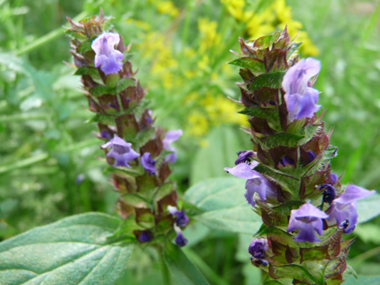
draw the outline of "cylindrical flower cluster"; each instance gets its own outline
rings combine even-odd
[[[71,50],[77,70],[75,75],[81,75],[81,79],[90,110],[97,114],[89,121],[97,122],[99,130],[98,138],[104,141],[101,147],[105,153],[105,159],[109,166],[108,170],[111,174],[112,184],[119,194],[118,207],[120,215],[126,220],[123,234],[135,239],[140,243],[154,243],[157,236],[165,235],[172,239],[176,235],[176,243],[180,246],[184,246],[187,242],[180,229],[185,227],[189,221],[184,210],[178,210],[176,186],[168,177],[171,173],[170,165],[177,160],[175,149],[172,145],[182,134],[182,130],[165,131],[154,126],[152,111],[148,109],[148,101],[145,97],[146,92],[135,78],[131,62],[124,59],[130,48],[124,45],[122,37],[118,33],[102,31],[107,20],[101,12],[99,17],[90,17],[82,20],[77,23],[68,18],[72,27],[66,31],[72,36]]]
[[[358,218],[356,201],[375,192],[353,185],[343,186],[336,174],[331,172],[330,160],[337,155],[337,148],[328,144],[332,132],[326,133],[321,117],[316,115],[321,106],[317,104],[320,92],[312,87],[321,68],[319,61],[313,58],[299,59],[297,49],[300,44],[291,41],[285,27],[284,32],[279,32],[250,41],[239,40],[241,47],[241,56],[229,63],[241,67],[240,74],[244,82],[238,83],[241,93],[241,104],[246,108],[239,113],[248,115],[251,128],[244,131],[252,135],[253,149],[239,152],[234,168],[224,168],[230,174],[247,180],[245,197],[247,201],[262,218],[264,224],[249,246],[252,264],[260,267],[268,272],[270,278],[281,284],[341,284],[346,266],[345,259],[352,241],[342,241],[342,234],[351,233],[354,229]]]

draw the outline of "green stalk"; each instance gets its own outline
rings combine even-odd
[[[43,36],[37,39],[31,43],[20,49],[15,51],[15,55],[18,56],[23,55],[21,54],[27,53],[50,41],[51,41],[63,35],[65,31],[62,27],[60,27]],[[89,13],[85,11],[81,13],[74,18],[72,20],[77,21],[85,17]]]
[[[167,285],[171,285],[172,284],[171,281],[169,271],[164,259],[163,252],[163,250],[160,246],[157,250],[159,257],[159,261],[162,278],[163,284]]]

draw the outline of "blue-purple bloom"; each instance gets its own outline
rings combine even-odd
[[[173,142],[177,140],[178,140],[179,137],[182,136],[183,132],[180,128],[179,130],[175,130],[169,131],[167,132],[165,137],[163,140],[163,148],[167,150],[172,151],[172,153],[166,155],[165,157],[165,161],[168,162],[173,163],[177,160],[177,156],[175,152],[177,150],[169,144],[171,144]]]
[[[320,61],[312,58],[305,59],[302,59],[296,64],[288,69],[283,79],[282,86],[285,92],[285,96],[284,97],[286,102],[288,113],[288,118],[290,122],[294,121],[295,119],[299,119],[307,117],[312,117],[314,113],[318,111],[321,106],[317,104],[319,93],[319,91],[313,88],[309,87],[309,81],[311,78],[319,73],[321,66]]]
[[[252,161],[249,166],[247,163],[241,163],[236,166],[232,168],[224,168],[227,172],[237,177],[248,179],[245,186],[246,190],[245,197],[248,203],[255,207],[256,202],[253,200],[254,193],[258,193],[259,197],[263,200],[265,200],[269,197],[276,197],[274,188],[270,182],[262,175],[258,172],[252,169],[258,165],[258,162]]]
[[[141,163],[144,168],[149,174],[150,175],[152,175],[156,173],[156,169],[155,164],[156,166],[156,161],[151,158],[151,154],[149,152],[145,152],[142,156],[141,159]]]
[[[308,157],[308,163],[312,162],[316,157],[316,154],[312,151],[307,151]]]
[[[264,259],[265,257],[265,252],[268,248],[268,244],[266,239],[262,238],[255,238],[257,239],[253,239],[250,244],[248,250],[249,252],[252,256],[253,257],[257,259]]]
[[[336,192],[335,187],[330,184],[322,184],[319,189],[321,191],[323,191],[323,202],[325,202],[331,204],[332,202],[336,197]]]
[[[85,177],[84,174],[79,174],[76,178],[76,184],[78,184],[78,185],[83,181]]]
[[[235,160],[235,165],[237,165],[241,163],[248,163],[250,162],[250,158],[253,158],[255,155],[253,151],[252,150],[249,150],[245,151],[240,151],[237,153],[238,157],[236,161]]]
[[[103,33],[94,40],[91,45],[92,49],[96,52],[95,59],[95,67],[99,67],[107,75],[112,73],[116,73],[122,68],[123,64],[122,62],[123,58],[123,54],[119,50],[115,50],[115,45],[119,44],[120,38],[119,34],[115,33]]]
[[[115,137],[101,147],[104,148],[111,147],[111,149],[107,154],[108,157],[111,157],[115,159],[115,162],[113,166],[125,166],[131,168],[131,167],[132,166],[128,165],[128,162],[136,158],[140,155],[131,148],[132,144],[125,141],[116,135]]]
[[[294,160],[288,157],[285,156],[279,160],[279,164],[277,165],[281,166],[280,165],[284,167],[289,166],[294,166]]]
[[[311,204],[310,205],[309,200],[306,204],[302,205],[299,209],[291,211],[291,214],[288,227],[287,232],[291,232],[298,229],[298,235],[294,239],[295,241],[300,242],[318,242],[319,240],[316,235],[315,230],[321,236],[323,231],[323,226],[322,219],[328,218],[328,215]]]
[[[337,198],[332,201],[330,208],[326,211],[329,215],[327,221],[330,225],[336,222],[337,226],[343,226],[343,232],[347,234],[351,233],[355,229],[358,217],[357,210],[357,204],[356,200],[360,199],[375,193],[375,190],[370,191],[358,186],[354,185],[348,185],[344,193],[340,194]]]
[[[334,185],[337,181],[338,178],[336,174],[334,173],[330,173],[330,178],[332,183],[330,184]]]
[[[176,220],[175,222],[178,227],[184,227],[188,224],[189,220],[189,219],[186,215],[184,210],[179,211],[176,207],[170,206],[168,206],[167,209],[172,215],[176,216]]]
[[[188,241],[183,235],[181,229],[175,225],[174,224],[174,228],[175,230],[177,235],[176,236],[175,240],[176,244],[180,247],[182,247],[186,245]]]
[[[138,238],[139,241],[142,242],[149,242],[152,238],[152,234],[150,230],[145,230],[147,231],[142,231]]]

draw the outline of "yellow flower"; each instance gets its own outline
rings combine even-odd
[[[126,20],[127,25],[128,24],[132,24],[139,28],[140,28],[145,31],[148,31],[150,28],[150,24],[147,23],[142,21],[129,18],[129,19]]]
[[[209,19],[203,18],[202,18],[198,20],[198,29],[201,35],[200,37],[201,39],[199,45],[199,53],[203,53],[209,48],[220,43],[221,41],[221,35],[216,32],[217,28],[217,23],[214,21],[209,21]]]
[[[209,125],[208,121],[206,117],[200,113],[196,112],[192,112],[187,118],[187,119],[189,123],[188,131],[190,135],[192,135],[200,137],[206,134],[209,130]]]
[[[174,17],[178,16],[179,12],[179,11],[173,3],[174,2],[168,1],[159,1],[161,2],[157,3],[157,9],[159,13],[163,14],[167,14],[174,18]]]
[[[245,1],[243,0],[221,0],[221,3],[225,5],[230,14],[236,19],[239,20],[241,20],[243,16],[243,12],[245,5]]]

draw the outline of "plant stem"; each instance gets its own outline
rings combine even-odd
[[[158,248],[157,249],[159,257],[159,261],[162,278],[163,284],[166,285],[171,285],[171,281],[169,271],[164,259],[163,253],[163,249],[160,247]]]
[[[15,51],[15,55],[18,56],[23,55],[21,54],[27,53],[50,41],[54,39],[59,37],[64,34],[64,28],[60,27],[43,36],[39,38],[31,43],[20,49]],[[88,12],[82,12],[74,18],[73,19],[74,21],[78,21],[86,16]]]

